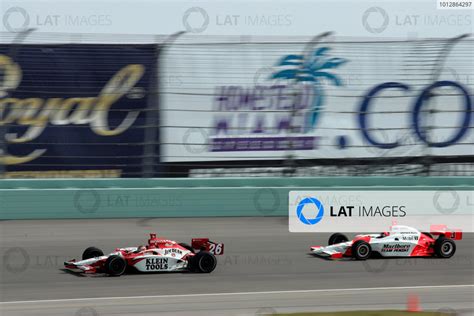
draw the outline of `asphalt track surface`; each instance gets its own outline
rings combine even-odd
[[[472,314],[474,294],[474,269],[473,234],[465,234],[464,239],[457,242],[457,252],[452,259],[375,259],[364,261],[330,261],[308,255],[309,245],[327,244],[328,234],[302,234],[288,233],[287,218],[266,217],[262,218],[216,218],[87,220],[9,221],[0,222],[1,279],[0,292],[0,315],[70,315],[74,316],[133,315],[255,315],[276,312],[381,309],[405,309],[409,297],[418,299],[422,309],[454,311]],[[211,274],[176,273],[160,274],[132,274],[119,277],[91,276],[78,276],[62,270],[64,260],[79,258],[86,247],[97,246],[107,253],[120,246],[135,246],[146,242],[149,232],[156,232],[161,236],[188,243],[192,237],[209,237],[213,240],[225,243],[225,254],[219,257],[217,269]]]

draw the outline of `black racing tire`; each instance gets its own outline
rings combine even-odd
[[[189,244],[185,243],[178,243],[180,246],[192,252],[193,253],[195,253],[195,249],[190,246]]]
[[[450,258],[454,255],[456,250],[456,246],[455,242],[451,239],[447,238],[443,236],[440,236],[435,242],[434,247],[435,253],[437,257],[444,258]]]
[[[98,248],[94,247],[87,247],[89,248],[85,249],[82,255],[82,260],[103,256],[104,254],[102,250]]]
[[[328,245],[332,245],[344,242],[347,242],[349,239],[343,234],[339,233],[335,233],[330,236],[328,241]]]
[[[217,263],[217,259],[216,258],[212,253],[205,251],[201,251],[196,254],[196,255],[192,257],[191,264],[191,269],[193,272],[204,273],[209,273],[213,271],[216,267]]]
[[[121,257],[117,255],[113,255],[109,257],[108,257],[104,265],[104,269],[106,273],[112,276],[119,276],[123,274],[126,270],[127,266],[126,260]]]
[[[369,258],[372,252],[370,244],[363,240],[357,240],[352,246],[352,255],[355,259],[360,260],[365,260]]]

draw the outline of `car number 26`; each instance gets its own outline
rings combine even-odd
[[[209,252],[210,252],[216,255],[222,255],[224,252],[224,245],[220,243],[219,244],[215,244],[213,243],[209,245]]]

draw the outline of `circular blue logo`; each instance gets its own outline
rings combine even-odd
[[[307,225],[314,225],[321,221],[324,215],[324,209],[323,205],[318,199],[314,198],[304,198],[298,205],[296,210],[298,219],[303,223]],[[303,213],[303,208],[308,204],[314,204],[319,212],[315,218],[306,218]]]

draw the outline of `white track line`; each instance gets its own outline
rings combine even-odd
[[[0,302],[0,305],[15,304],[42,303],[55,303],[89,301],[112,300],[137,299],[181,298],[190,297],[201,297],[224,296],[251,295],[291,294],[294,293],[317,293],[324,292],[328,293],[333,292],[370,291],[393,290],[405,290],[428,289],[470,288],[474,288],[474,285],[470,284],[466,285],[446,285],[424,286],[387,287],[359,288],[331,289],[300,290],[269,291],[253,292],[239,292],[217,293],[187,294],[154,295],[152,296],[137,296],[115,297],[100,297],[84,298],[64,299],[42,300]]]

